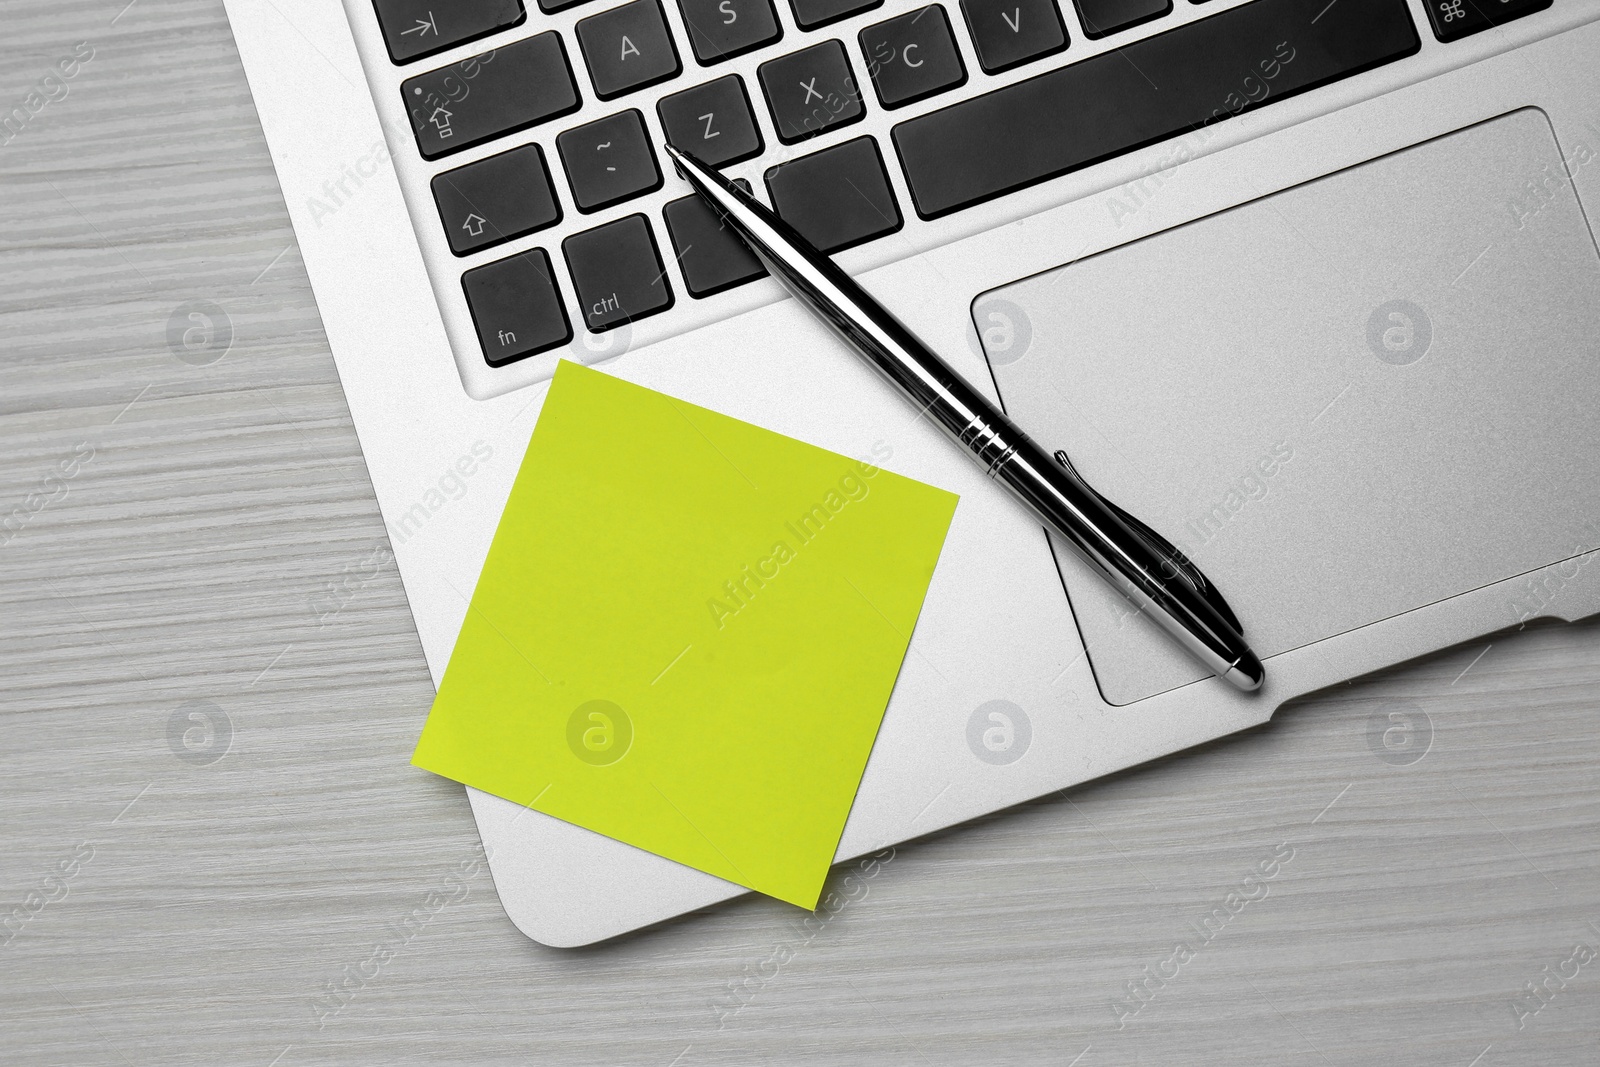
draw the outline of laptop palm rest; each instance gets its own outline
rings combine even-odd
[[[1563,152],[1543,111],[1527,108],[984,294],[972,309],[1009,414],[1047,447],[1065,449],[1088,481],[1191,555],[1231,602],[1259,654],[1271,656],[1560,561],[1600,543],[1600,435],[1592,431],[1600,395],[1600,255],[1567,172],[1592,160]],[[1203,673],[1059,543],[1055,552],[1099,684],[1109,703],[1126,704],[1199,679]]]

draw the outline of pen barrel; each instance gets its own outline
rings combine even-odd
[[[1116,589],[1209,669],[1244,690],[1260,685],[1260,666],[1232,625],[1204,598],[1178,577],[1175,564],[1152,550],[1150,542],[1130,527],[1098,493],[1033,440],[887,313],[865,316],[873,328],[852,327],[850,339],[880,373],[895,383],[952,439],[977,459],[990,477],[1002,485]]]
[[[1043,525],[1057,534],[1107,581],[1211,671],[1241,689],[1252,690],[1261,684],[1261,666],[1236,630],[1208,601],[1178,576],[1175,564],[1161,555],[1076,474],[1058,462],[874,300],[853,298],[854,281],[841,273],[833,282],[840,289],[826,301],[808,299],[873,367],[913,401],[946,434],[975,457],[990,476],[1027,507]],[[826,305],[849,307],[849,315],[832,315]],[[852,301],[841,306],[840,296]]]
[[[989,474],[1114,587],[1209,670],[1245,692],[1261,687],[1263,668],[1241,636],[1207,599],[1178,577],[1178,568],[1110,508],[1094,489],[1048,454],[877,302],[865,296],[846,274],[829,279],[838,291],[814,294],[807,300],[884,378],[888,379],[954,441],[972,454]],[[848,310],[848,314],[833,314],[832,306]]]
[[[1175,563],[1151,551],[1148,543],[1105,503],[1104,499],[1029,439],[1013,447],[1011,457],[993,474],[1051,530],[1055,532],[1125,597],[1216,675],[1247,691],[1259,687],[1262,669],[1240,635],[1207,599],[1178,577]]]

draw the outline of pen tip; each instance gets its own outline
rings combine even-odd
[[[674,169],[680,177],[694,185],[695,183],[692,177],[693,169],[689,162],[690,157],[684,152],[669,141],[663,140],[662,145],[665,152],[671,160]]]

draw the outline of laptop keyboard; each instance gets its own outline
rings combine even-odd
[[[958,4],[896,4],[853,34],[827,30],[842,20],[884,7],[884,0],[783,0],[794,29],[788,36],[772,0],[631,0],[550,28],[543,15],[604,0],[440,0],[372,0],[391,64],[426,68],[400,83],[418,154],[439,167],[430,181],[439,223],[461,265],[461,282],[486,364],[495,368],[572,342],[575,328],[598,334],[681,306],[667,262],[694,303],[766,276],[759,262],[692,196],[670,201],[657,212],[627,205],[663,186],[662,163],[647,114],[674,143],[720,168],[768,157],[762,192],[778,213],[825,251],[839,252],[901,231],[907,212],[928,221],[1416,53],[1420,43],[1407,0],[1253,0],[1163,31],[1151,26],[1121,47],[1074,62],[1069,14],[1085,37],[1096,41],[1172,16],[1174,0],[1021,0],[960,0]],[[1433,36],[1446,42],[1549,6],[1551,0],[1498,0],[1493,12],[1455,0],[1426,0]],[[812,150],[806,142],[859,122],[875,108],[895,116],[885,145],[871,130]],[[432,68],[426,58],[511,29],[520,33],[490,50]],[[944,96],[958,87],[1033,65],[1038,72],[951,102]],[[562,125],[586,98],[615,103],[615,112],[595,120]],[[547,231],[551,239],[497,261],[488,249]],[[500,140],[506,150],[452,167],[449,156]],[[717,65],[756,52],[753,83]],[[551,268],[555,254],[564,260],[570,295]],[[661,3],[674,3],[684,29],[676,32]]]

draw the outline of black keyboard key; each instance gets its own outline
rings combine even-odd
[[[556,140],[575,203],[580,212],[592,212],[660,187],[662,178],[639,111],[629,110],[565,131]]]
[[[647,219],[642,215],[633,215],[569,237],[562,246],[588,329],[596,333],[670,308],[675,301]]]
[[[1097,39],[1168,14],[1172,8],[1171,0],[1074,0],[1087,38]]]
[[[538,0],[538,5],[541,11],[547,14],[558,12],[576,6],[581,3],[587,2],[587,0]]]
[[[946,16],[941,5],[933,4],[876,24],[861,31],[859,38],[869,73],[884,108],[890,109],[914,102],[964,83],[967,77]]]
[[[578,109],[580,100],[561,40],[555,32],[547,32],[406,80],[401,87],[422,156],[432,160]]]
[[[664,210],[664,217],[687,289],[693,297],[703,298],[764,276],[767,270],[738,236],[726,228],[700,196],[692,195],[668,203]],[[736,184],[748,191],[748,183],[738,179]]]
[[[866,112],[841,41],[830,40],[764,63],[757,71],[780,138],[785,143],[794,143],[861,119]]]
[[[931,219],[1043,181],[1415,53],[1421,45],[1404,0],[1255,0],[1245,5],[901,123],[892,133],[919,216]],[[1158,88],[1141,71],[1159,79]]]
[[[764,177],[776,212],[823,252],[836,252],[901,229],[902,221],[878,148],[872,137],[861,137],[769,169]]]
[[[465,255],[554,225],[562,216],[540,146],[527,145],[437,175],[432,181],[432,190],[451,248],[456,255]]]
[[[1053,0],[962,0],[962,9],[982,68],[986,73],[995,74],[1065,49],[1069,38]]]
[[[521,0],[374,0],[377,15],[392,61],[397,64],[404,64],[521,24],[526,16]]]
[[[857,13],[881,6],[883,0],[790,0],[797,25],[803,29],[814,29]]]
[[[771,0],[678,0],[695,56],[702,66],[731,58],[780,39],[782,35]]]
[[[714,81],[661,99],[656,106],[668,142],[712,166],[722,166],[752,158],[761,152],[763,144],[742,80],[736,75],[728,75]]]
[[[1440,42],[1452,42],[1549,7],[1552,0],[1426,0],[1426,6],[1433,30]]]
[[[629,3],[579,21],[575,28],[598,99],[605,100],[674,77],[680,72],[681,66],[658,0],[634,0]]]
[[[537,248],[465,273],[462,282],[487,363],[496,367],[567,343],[573,338],[546,251]]]

